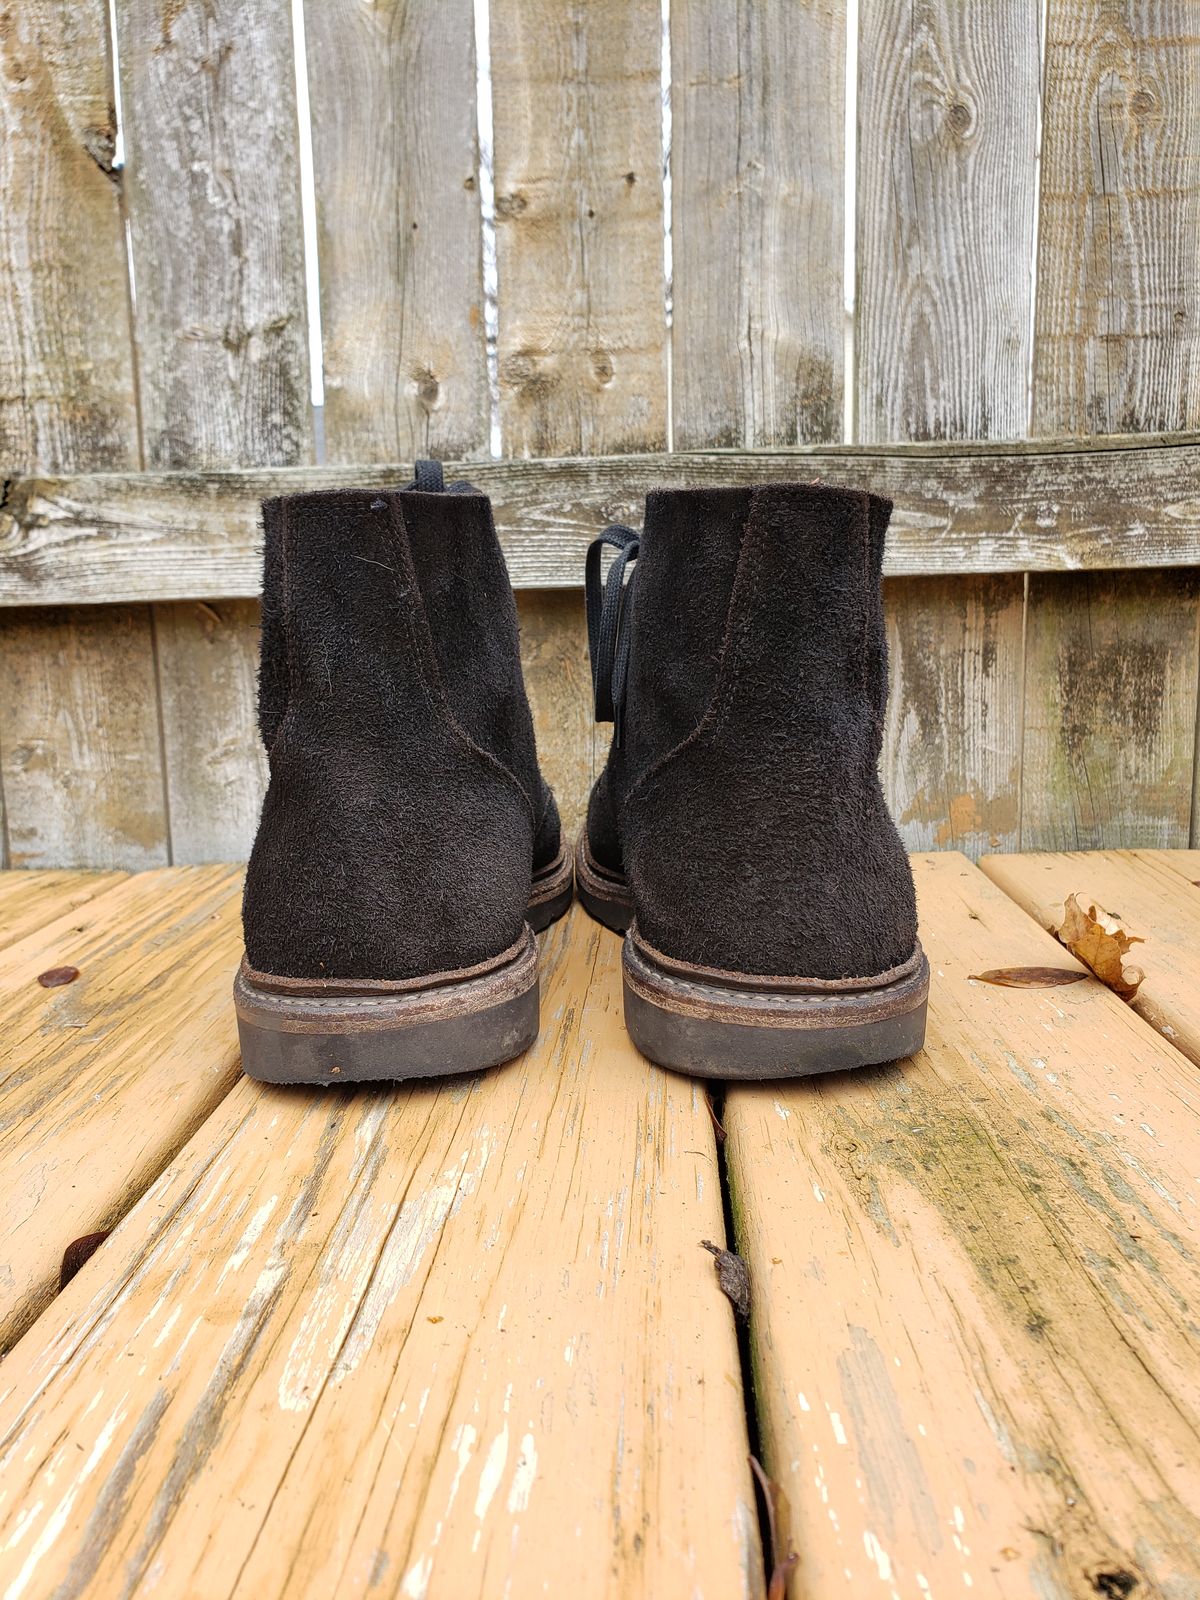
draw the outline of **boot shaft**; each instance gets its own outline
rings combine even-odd
[[[756,737],[809,754],[823,747],[832,759],[878,760],[886,701],[886,648],[880,570],[891,503],[860,492],[799,484],[757,488],[659,492],[648,495],[644,536],[627,624],[631,630],[628,682],[627,771],[632,780],[694,731],[704,718],[731,723],[739,738]]]
[[[244,919],[248,963],[255,971],[283,976],[391,980],[472,966],[513,944],[524,925],[534,869],[553,859],[559,845],[557,811],[538,770],[532,722],[522,680],[515,604],[486,497],[465,489],[457,492],[342,490],[302,495],[266,503],[260,724],[272,774],[245,884]]]

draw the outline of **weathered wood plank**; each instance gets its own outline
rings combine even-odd
[[[39,928],[72,910],[79,908],[122,881],[126,875],[120,872],[82,873],[75,871],[44,870],[40,871],[9,871],[0,873],[0,948],[16,943]]]
[[[1200,32],[1190,0],[1127,0],[1116,6],[1097,0],[1055,0],[1048,13],[1033,404],[1035,431],[1085,433],[1156,430],[1194,426],[1200,415]]]
[[[1184,3],[1102,5],[1099,0],[1063,0],[1049,8],[1033,395],[1034,431],[1042,433],[1194,427],[1200,418],[1196,264],[1200,251],[1200,41],[1192,8]],[[1179,790],[1190,782],[1196,743],[1196,585],[1190,577],[1168,586],[1144,578],[1125,586],[1082,578],[1070,582],[1033,578],[1029,593],[1026,727],[1026,847],[1188,844],[1191,803]]]
[[[663,263],[661,16],[660,0],[611,0],[600,6],[581,0],[490,0],[490,29],[499,315],[499,385],[503,449],[510,455],[598,454],[661,448],[666,440],[665,293]]]
[[[884,570],[895,577],[1200,564],[1200,446],[1195,435],[1173,439],[1108,441],[1094,447],[1051,442],[1036,447],[924,445],[761,452],[715,452],[564,460],[451,463],[492,496],[512,578],[518,587],[578,586],[587,544],[608,519],[640,520],[647,489],[819,478],[870,487],[896,501]],[[268,495],[357,483],[394,487],[412,474],[407,465],[188,474],[121,474],[16,479],[0,512],[0,605],[52,600],[173,599],[257,595],[261,579],[260,500]]]
[[[246,860],[249,854],[266,785],[266,760],[257,728],[257,676],[260,636],[258,607],[248,600],[160,605],[154,609],[173,864]]]
[[[1181,847],[1189,844],[1197,711],[1197,664],[1200,659],[1200,572],[1031,577],[1027,624],[1024,756],[1025,793],[1020,843],[1027,849],[1083,849],[1111,846]]]
[[[355,0],[305,0],[305,23],[313,131],[325,377],[324,423],[328,461],[348,462],[487,453],[488,413],[476,127],[474,22],[471,0],[386,0],[367,7]]]
[[[1071,963],[1065,951],[962,857],[943,853],[917,862],[923,936],[934,968],[927,1047],[917,1058],[889,1067],[729,1092],[724,1115],[737,1236],[753,1282],[751,1334],[766,1458],[791,1507],[791,1537],[801,1556],[793,1587],[806,1597],[978,1593],[1000,1596],[1192,1593],[1200,1582],[1200,1405],[1192,1311],[1200,1285],[1197,1176],[1200,1085],[1193,1065],[1094,979],[1050,991],[1010,990],[972,982],[969,974],[994,966]]]
[[[572,842],[583,823],[593,775],[593,698],[582,595],[577,591],[522,591],[517,597],[521,631],[521,652],[525,683],[532,710],[542,773],[555,793],[565,839]]]
[[[355,1095],[238,1088],[0,1369],[0,1575],[26,1570],[38,1593],[82,1575],[89,1591],[221,1596],[402,1594],[627,1596],[761,1596],[762,1580],[733,1317],[699,1241],[723,1236],[713,1132],[700,1088],[645,1064],[628,1041],[620,1015],[620,943],[579,914],[544,939],[543,1035],[535,1048],[511,1067],[470,1080]]]
[[[311,431],[294,71],[289,0],[175,0],[115,0],[127,153],[124,178],[136,287],[136,318],[142,427],[146,464],[153,467],[294,463],[310,455]]]
[[[845,0],[761,7],[674,0],[670,10],[672,97],[672,433],[676,448],[791,444],[841,438],[844,338],[843,235]]]
[[[1018,847],[1021,762],[1021,673],[1023,644],[1024,582],[1017,576],[891,580],[884,588],[890,671],[890,692],[880,770],[891,811],[909,849],[959,849],[974,858],[985,850]]]
[[[1026,434],[1039,73],[1040,0],[1001,0],[986,6],[966,6],[944,0],[909,7],[869,0],[862,5],[860,44],[856,333],[858,437],[875,441],[899,438],[1013,438]]]
[[[1130,955],[1130,964],[1140,966],[1147,976],[1131,1004],[1138,1013],[1195,1062],[1200,1063],[1200,890],[1153,851],[1095,851],[1084,853],[1025,854],[986,857],[979,863],[987,875],[1044,927],[1053,932],[1062,922],[1066,896],[1075,893],[1085,907],[1093,902],[1117,916],[1127,931],[1146,940]],[[1200,852],[1190,852],[1193,876],[1200,879]]]
[[[136,464],[137,431],[119,175],[112,168],[116,135],[106,0],[24,0],[0,14],[0,459],[6,476],[19,467],[56,471]]]
[[[21,867],[148,867],[167,863],[168,852],[161,749],[149,614],[144,606],[110,608],[62,608],[14,612],[0,631],[0,763],[5,792],[10,865]]]
[[[0,1184],[6,1197],[6,1223],[0,1253],[0,1345],[8,1347],[56,1292],[64,1249],[76,1238],[115,1226],[228,1090],[239,1065],[230,987],[240,947],[240,873],[228,867],[140,873],[0,953],[0,1031],[6,1043],[0,1084]],[[35,981],[40,971],[63,965],[76,966],[81,977],[63,988],[41,989]]]
[[[1159,850],[1154,852],[1154,859],[1168,866],[1174,871],[1182,876],[1193,885],[1200,886],[1200,848],[1177,850]]]

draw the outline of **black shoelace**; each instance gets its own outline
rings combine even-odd
[[[611,721],[614,725],[614,741],[620,746],[623,734],[623,708],[630,649],[630,632],[620,625],[632,595],[633,577],[626,586],[625,575],[630,563],[635,561],[639,553],[641,534],[627,526],[614,523],[589,545],[585,569],[585,588],[589,651],[591,657],[596,722]],[[618,551],[602,584],[601,577],[602,551],[606,545]]]

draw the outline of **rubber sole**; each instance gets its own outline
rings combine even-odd
[[[233,987],[244,1071],[256,1080],[278,1084],[336,1085],[439,1077],[479,1071],[514,1058],[534,1043],[539,1029],[538,949],[534,935],[568,910],[572,896],[572,863],[564,848],[556,861],[535,876],[522,935],[511,948],[478,966],[406,980],[315,980],[278,977],[253,971],[244,958]]]
[[[634,908],[631,893],[623,876],[609,871],[598,864],[591,855],[587,840],[586,829],[582,829],[578,838],[575,851],[575,889],[580,902],[593,918],[612,930],[624,933],[634,921]]]
[[[914,1054],[924,1043],[929,982],[928,962],[919,944],[904,965],[873,977],[832,980],[780,977],[721,971],[674,960],[651,947],[638,936],[631,893],[624,878],[601,867],[592,856],[583,831],[575,851],[576,888],[581,903],[597,921],[626,935],[622,957],[626,1029],[640,1050],[657,1064],[695,1076],[752,1081],[801,1077],[886,1063]]]

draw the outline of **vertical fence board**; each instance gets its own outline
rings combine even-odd
[[[326,442],[329,461],[410,460],[420,455],[466,458],[487,449],[488,399],[482,296],[482,241],[478,181],[473,10],[471,0],[379,0],[371,7],[354,0],[305,0],[306,35],[312,113],[324,349]]]
[[[1018,835],[1022,648],[1024,583],[1020,575],[955,579],[892,579],[885,586],[892,687],[885,730],[884,783],[897,822],[911,849],[959,849],[972,856],[1014,844]]]
[[[674,0],[671,7],[673,320],[672,339],[672,402],[676,448],[786,444],[841,438],[843,370],[843,233],[845,0],[761,7]]]
[[[861,439],[1022,437],[1026,431],[1038,91],[1040,5],[1037,0],[1004,0],[982,7],[940,0],[914,7],[863,0],[859,65],[858,254],[857,259],[858,431]]]
[[[287,0],[116,0],[127,144],[126,188],[137,293],[136,329],[146,465],[167,468],[239,464],[291,464],[308,458],[311,436],[297,130],[290,10]]]
[[[565,837],[572,842],[583,822],[592,778],[592,693],[582,598],[577,591],[524,591],[518,593],[523,669],[533,716],[542,773],[555,792]]]
[[[24,0],[0,13],[0,458],[5,474],[21,467],[52,471],[126,468],[139,462],[120,173],[112,168],[117,136],[105,0]],[[0,757],[11,865],[142,866],[165,860],[166,832],[154,699],[150,613],[146,607],[8,615],[0,625]]]
[[[990,7],[966,7],[941,0],[912,9],[863,0],[859,59],[856,392],[859,437],[867,442],[911,438],[1020,437],[1026,430],[1039,52],[1038,0],[1007,0]],[[973,578],[889,585],[889,631],[893,660],[892,698],[882,766],[891,804],[910,848],[952,844],[971,853],[1016,846],[1020,787],[1020,705],[1012,669],[1020,663],[1022,595],[1020,581]]]
[[[1029,849],[1082,850],[1110,847],[1184,847],[1190,836],[1196,721],[1197,664],[1200,654],[1200,573],[1040,574],[1028,621],[1024,764],[1026,776],[1022,844]]]
[[[136,423],[119,178],[112,168],[116,131],[104,0],[24,0],[0,13],[0,460],[6,469],[34,465],[49,471],[128,466],[136,461]]]
[[[0,633],[0,704],[21,708],[0,749],[8,812],[11,865],[18,867],[76,865],[143,868],[166,864],[162,765],[146,607],[52,609],[11,613]]]
[[[602,6],[579,0],[492,0],[490,12],[499,311],[499,372],[502,436],[505,453],[531,455],[616,453],[662,447],[666,432],[666,399],[661,120],[661,11],[658,0],[611,0]]]
[[[259,607],[255,601],[222,601],[157,605],[155,619],[164,745],[172,757],[166,769],[174,864],[246,859],[252,843],[266,781],[266,762],[256,721],[256,691],[259,648]],[[205,713],[198,723],[197,708]]]
[[[1036,432],[1079,434],[1168,430],[1194,426],[1200,413],[1200,27],[1192,0],[1051,0],[1048,19],[1033,420]]]
[[[1200,420],[1200,35],[1188,0],[1050,1],[1048,24],[1033,405],[1034,431],[1041,434],[1193,428]],[[1196,732],[1198,589],[1196,574],[1109,577],[1033,575],[1029,598],[1025,765],[1029,776],[1022,843],[1025,847],[1174,846],[1188,843]]]
[[[128,147],[126,189],[137,292],[136,313],[144,450],[148,466],[175,467],[293,464],[310,459],[312,442],[293,48],[289,0],[174,0],[117,0],[116,10]],[[217,673],[197,672],[200,660],[215,663],[203,616],[194,608],[172,614],[156,611],[168,790],[173,799],[172,846],[180,860],[235,859],[245,853],[246,817],[258,808],[259,761],[233,761],[254,721],[253,681],[238,653]]]

